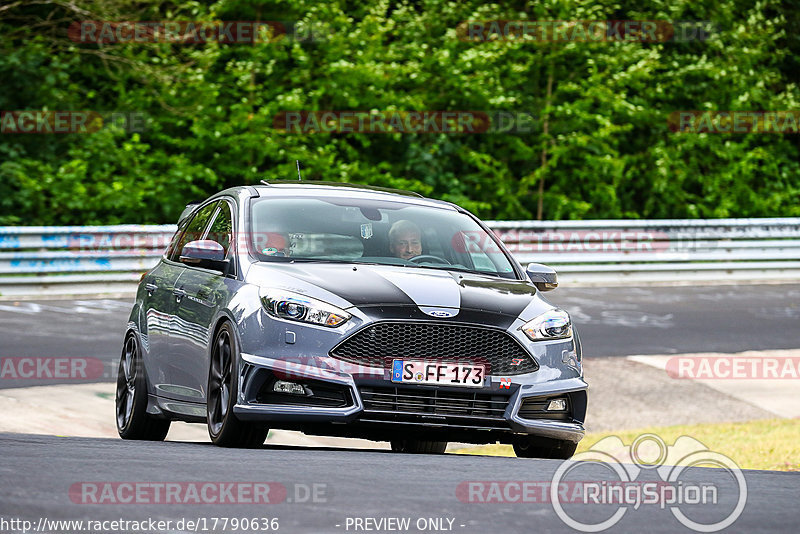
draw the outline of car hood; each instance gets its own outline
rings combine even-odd
[[[262,286],[281,288],[323,299],[341,307],[355,306],[361,308],[380,306],[384,307],[415,306],[424,309],[441,309],[481,311],[516,318],[527,308],[546,308],[550,306],[541,302],[533,285],[525,281],[510,280],[459,272],[432,269],[360,264],[311,263],[301,262],[293,263],[263,262],[255,265],[248,275],[248,281]],[[317,290],[337,296],[347,302],[338,302]]]

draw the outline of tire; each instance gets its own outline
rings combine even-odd
[[[233,410],[238,394],[237,368],[239,356],[236,340],[231,323],[225,321],[216,334],[211,350],[207,402],[207,421],[209,436],[214,444],[221,447],[244,448],[257,448],[263,444],[269,431],[266,426],[241,421],[235,417]]]
[[[392,451],[397,452],[417,454],[443,454],[447,446],[448,442],[444,441],[436,441],[409,439],[405,439],[401,440],[391,440],[391,447]]]
[[[514,441],[513,446],[516,456],[522,458],[562,459],[565,460],[571,458],[574,454],[578,444],[570,441],[554,440],[547,440],[527,436],[521,437]]]
[[[148,401],[147,382],[146,375],[139,348],[138,339],[134,333],[130,332],[126,337],[124,343],[118,371],[115,404],[117,430],[122,439],[136,440],[163,441],[168,433],[170,425],[170,420],[164,419],[157,419],[146,413]]]

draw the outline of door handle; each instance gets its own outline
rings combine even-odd
[[[177,288],[179,289],[173,289],[173,294],[178,302],[185,296],[186,296],[186,292],[181,288]]]
[[[145,288],[149,295],[153,295],[151,294],[156,290],[158,286],[156,284],[152,283],[145,283]]]

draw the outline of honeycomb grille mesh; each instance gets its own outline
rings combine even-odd
[[[502,375],[514,375],[532,372],[538,369],[537,363],[515,339],[504,331],[463,325],[407,322],[388,322],[374,324],[355,333],[331,350],[330,355],[336,358],[355,363],[376,367],[390,368],[392,359],[436,360],[487,365],[487,374]]]

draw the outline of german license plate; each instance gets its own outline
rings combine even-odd
[[[391,382],[398,383],[429,384],[480,388],[484,386],[485,372],[485,366],[481,365],[403,360],[394,359],[392,367]]]

